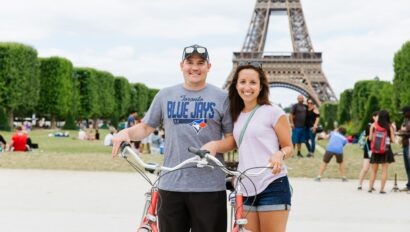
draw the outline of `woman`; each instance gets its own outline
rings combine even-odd
[[[362,186],[364,178],[367,174],[370,167],[370,159],[371,155],[369,133],[370,133],[370,129],[372,124],[377,121],[378,113],[377,111],[372,114],[372,117],[370,121],[365,130],[366,141],[364,146],[363,149],[364,153],[363,160],[362,168],[359,174],[359,185],[357,189],[360,190],[362,190]]]
[[[244,198],[244,207],[248,222],[245,227],[253,232],[264,231],[285,231],[291,203],[291,192],[286,170],[283,161],[294,153],[291,141],[291,128],[283,110],[269,102],[269,85],[266,77],[260,65],[253,63],[239,66],[236,71],[229,87],[230,111],[234,125],[234,142],[231,136],[223,140],[210,142],[202,147],[212,153],[225,152],[238,146],[239,156],[238,170],[242,171],[256,167],[263,167],[270,163],[273,171],[266,171],[261,176],[251,177],[251,181],[245,178],[242,182]],[[249,116],[255,108],[256,110],[243,133],[243,139],[240,144],[240,135]]]
[[[386,146],[386,150],[382,153],[372,153],[370,160],[371,168],[371,175],[369,183],[369,188],[368,192],[371,193],[374,189],[374,184],[376,177],[379,165],[380,163],[382,166],[381,184],[380,191],[381,194],[385,194],[384,188],[387,180],[388,172],[388,167],[390,163],[394,162],[394,156],[390,144],[395,142],[394,131],[393,127],[392,127],[390,122],[389,113],[385,110],[379,111],[377,121],[371,125],[370,129],[369,138],[372,144],[373,136],[375,132],[375,128],[379,126],[383,128],[387,131]]]
[[[307,103],[306,120],[305,119],[306,127],[306,140],[305,144],[307,148],[309,153],[308,152],[307,158],[310,158],[314,156],[315,149],[315,145],[316,129],[317,129],[320,117],[320,114],[318,110],[315,106],[312,99],[308,98],[310,99],[307,99]]]

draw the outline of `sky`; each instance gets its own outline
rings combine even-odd
[[[130,82],[141,82],[152,88],[161,88],[181,83],[183,79],[179,66],[183,47],[194,44],[206,46],[209,50],[212,67],[207,79],[209,83],[222,87],[232,68],[232,53],[241,50],[254,8],[256,0],[86,0],[0,0],[0,42],[18,42],[33,46],[41,57],[59,56],[69,59],[75,67],[91,67],[109,72],[116,76],[126,77]],[[410,37],[410,0],[393,0],[389,1],[373,0],[302,0],[302,5],[311,40],[315,51],[322,52],[323,61],[322,68],[332,88],[337,96],[347,88],[352,88],[357,81],[378,77],[382,80],[392,81],[394,76],[393,67],[393,56]],[[291,52],[291,44],[287,16],[283,14],[271,16],[265,52],[278,51]],[[296,101],[297,93],[291,90],[274,88],[270,90],[272,101],[286,106]]]

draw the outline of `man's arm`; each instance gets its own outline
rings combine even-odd
[[[119,148],[122,142],[139,141],[145,138],[151,134],[155,129],[148,125],[142,122],[132,127],[122,130],[114,136],[113,140],[113,144],[112,155],[114,158],[116,156],[119,150]]]

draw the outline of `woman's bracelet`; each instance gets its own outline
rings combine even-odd
[[[282,149],[280,151],[282,152],[283,156],[283,160],[287,157],[287,153]]]

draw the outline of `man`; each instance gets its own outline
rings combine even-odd
[[[210,141],[221,139],[223,134],[227,137],[232,136],[233,126],[229,111],[229,103],[227,93],[217,87],[206,83],[206,78],[211,66],[206,48],[198,45],[192,45],[184,49],[180,66],[184,79],[182,84],[162,89],[155,97],[146,115],[141,123],[120,132],[114,137],[112,154],[117,155],[121,141],[140,140],[146,137],[162,124],[167,135],[165,142],[164,166],[173,167],[193,155],[186,150],[189,146],[200,147]],[[227,219],[225,181],[225,175],[217,168],[187,168],[169,173],[160,179],[159,188],[160,199],[158,206],[159,227],[161,232],[186,232],[190,231],[195,232],[225,232]],[[217,158],[223,161],[222,154],[216,154]]]
[[[129,116],[127,120],[127,128],[131,128],[132,126],[136,125],[137,121],[136,122],[138,115],[139,114],[135,111],[133,111]],[[140,149],[141,143],[141,141],[130,141],[130,142],[135,149]]]
[[[27,142],[28,138],[27,134],[23,132],[22,126],[18,126],[17,128],[17,132],[13,135],[11,139],[10,150],[15,151],[22,151],[24,152],[28,150],[26,144],[27,146]]]
[[[129,128],[135,125],[136,124],[137,112],[136,113],[135,111],[131,113],[128,118],[127,123],[127,128]]]
[[[402,141],[403,153],[404,163],[408,181],[405,187],[399,191],[405,191],[410,194],[410,155],[409,151],[410,129],[410,106],[406,106],[402,109],[402,113],[404,117],[404,121],[402,126],[400,130],[398,131],[398,135],[402,137]]]
[[[292,140],[293,146],[297,145],[297,155],[299,158],[303,158],[303,155],[301,153],[301,143],[305,143],[306,117],[307,111],[307,107],[304,103],[304,96],[300,94],[297,98],[298,103],[292,106],[289,119],[290,119],[290,123],[292,130]]]

